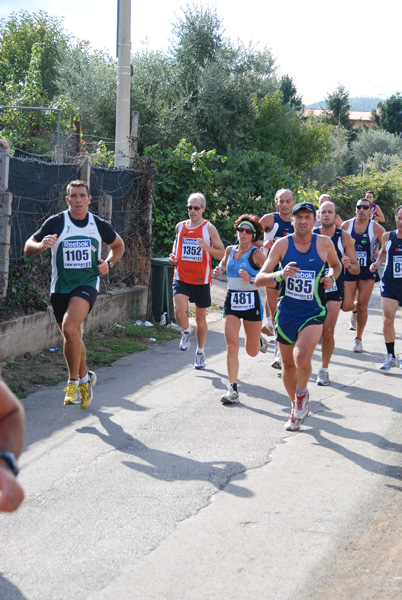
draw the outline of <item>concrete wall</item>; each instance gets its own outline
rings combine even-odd
[[[62,338],[52,312],[46,311],[9,321],[0,323],[0,363],[9,362],[22,356],[27,352],[34,354],[55,347],[62,348]],[[143,286],[136,287],[124,290],[113,291],[109,295],[99,296],[92,311],[84,323],[84,332],[94,329],[101,329],[111,322],[119,322],[130,319],[143,319],[146,315],[148,287]]]

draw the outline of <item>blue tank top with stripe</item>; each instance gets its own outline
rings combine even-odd
[[[280,296],[278,303],[278,309],[283,315],[288,313],[294,316],[299,315],[307,320],[314,316],[326,315],[325,295],[324,286],[320,283],[320,279],[324,276],[325,264],[319,255],[316,248],[317,240],[317,235],[313,233],[312,241],[309,250],[304,253],[298,251],[294,245],[294,235],[288,235],[288,248],[282,262],[282,268],[290,262],[295,262],[300,271],[293,277],[289,277],[281,283]]]

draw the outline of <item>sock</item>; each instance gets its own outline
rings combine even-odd
[[[77,380],[69,379],[68,381],[68,385],[69,383],[73,383],[77,385],[77,386],[79,385],[79,381]]]
[[[395,342],[390,342],[392,343],[386,343],[385,346],[386,344],[387,353],[392,355],[393,358],[395,358],[395,350],[394,348]]]
[[[328,368],[322,367],[321,368],[324,372],[328,372]]]
[[[88,382],[89,378],[89,374],[88,371],[84,377],[79,379],[79,384],[86,384]]]
[[[307,386],[305,389],[301,390],[297,384],[296,393],[299,395],[301,395],[307,392]]]
[[[231,383],[230,386],[233,390],[233,391],[237,392],[238,391],[237,388],[237,383]]]
[[[196,352],[199,353],[204,353],[204,348],[199,348],[197,345],[197,349]]]

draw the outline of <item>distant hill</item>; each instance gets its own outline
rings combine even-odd
[[[377,108],[378,103],[382,101],[380,98],[366,97],[358,97],[356,98],[350,98],[349,101],[351,110],[362,111],[370,111]],[[325,100],[314,103],[305,107],[307,108],[327,108],[327,104]]]

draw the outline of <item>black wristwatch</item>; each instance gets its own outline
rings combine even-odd
[[[8,465],[10,469],[14,474],[16,476],[17,476],[19,472],[19,468],[17,460],[13,452],[0,452],[0,459],[3,459]]]
[[[109,267],[109,269],[113,268],[114,267],[114,263],[112,261],[108,260],[109,261],[105,261],[108,263]]]
[[[249,280],[250,284],[254,284],[255,280],[255,277],[250,277],[250,282]]]

